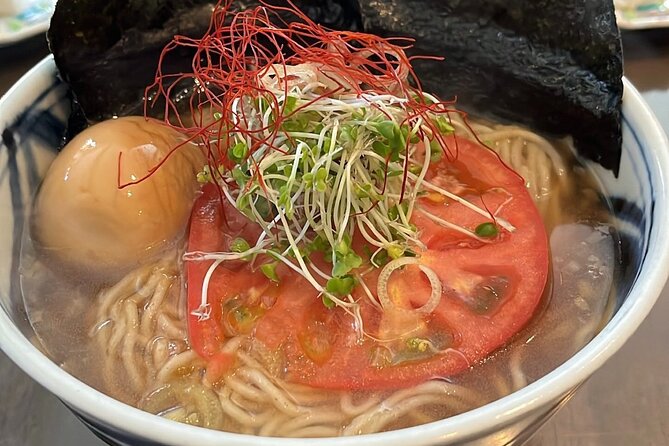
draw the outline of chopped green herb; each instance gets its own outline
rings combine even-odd
[[[483,237],[495,237],[499,232],[497,227],[494,223],[490,222],[486,222],[481,224],[476,227],[475,232],[478,236]]]
[[[431,345],[430,341],[422,338],[415,337],[407,340],[406,344],[409,349],[413,351],[423,353],[429,350]]]
[[[443,157],[443,150],[438,141],[436,139],[431,141],[430,142],[430,161],[433,163],[439,162]]]

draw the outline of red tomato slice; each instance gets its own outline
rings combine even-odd
[[[194,314],[200,307],[202,294],[203,282],[213,260],[205,261],[186,261],[188,297],[188,328],[191,345],[203,358],[209,358],[218,354],[226,339],[224,328],[221,322],[227,315],[223,314],[225,310],[223,303],[236,298],[245,291],[261,292],[268,288],[267,280],[249,270],[243,262],[233,262],[223,263],[214,270],[210,280],[207,294],[210,314],[208,318],[202,318]],[[202,196],[197,200],[192,213],[188,245],[190,251],[215,252],[228,249],[231,241],[238,236],[250,241],[258,237],[260,229],[232,207],[227,205],[224,217],[218,192],[214,187],[206,187]]]
[[[502,163],[494,153],[470,141],[458,140],[459,152],[457,161],[444,161],[430,169],[431,181],[492,213],[500,232],[492,238],[479,240],[440,225],[419,210],[413,218],[428,249],[420,254],[419,262],[435,271],[443,285],[441,300],[435,311],[425,317],[400,308],[419,308],[432,292],[428,279],[417,267],[406,267],[394,273],[388,285],[389,295],[398,309],[381,312],[360,293],[361,312],[366,333],[386,339],[382,344],[369,337],[359,338],[352,317],[339,308],[328,310],[306,280],[286,268],[280,270],[281,283],[277,286],[247,265],[219,266],[213,274],[209,289],[209,300],[212,304],[211,318],[202,322],[195,316],[189,317],[189,334],[193,347],[205,358],[214,356],[225,341],[222,310],[231,299],[254,302],[271,302],[255,313],[253,336],[271,350],[280,352],[285,360],[286,379],[320,388],[343,389],[378,389],[406,387],[432,378],[452,376],[475,364],[503,345],[529,321],[538,305],[546,283],[549,263],[546,233],[539,215],[520,177]],[[242,233],[258,235],[258,228],[224,205],[229,224],[224,226],[218,196],[210,187],[196,204],[191,224],[189,251],[218,251],[225,248],[226,240]],[[457,201],[428,195],[420,200],[420,208],[432,215],[473,231],[479,224],[494,220],[488,215],[480,215]],[[202,281],[211,262],[187,262],[190,313],[200,305]],[[378,271],[364,277],[371,290],[376,290]]]

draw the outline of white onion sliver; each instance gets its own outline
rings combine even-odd
[[[436,273],[429,267],[420,264],[419,259],[414,257],[401,257],[390,262],[383,268],[379,275],[377,287],[377,296],[379,301],[384,309],[388,309],[394,306],[389,297],[387,289],[389,278],[394,271],[406,265],[417,265],[420,269],[429,279],[432,291],[428,300],[424,305],[414,310],[408,310],[426,314],[432,313],[436,308],[440,301],[442,292],[442,285]]]

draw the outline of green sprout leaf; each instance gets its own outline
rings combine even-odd
[[[346,124],[342,126],[340,133],[341,142],[345,144],[346,143],[353,144],[356,140],[358,136],[358,127],[353,125]]]
[[[233,178],[239,187],[243,187],[246,185],[250,178],[239,166],[235,166],[232,170],[231,174]]]
[[[397,259],[403,256],[404,255],[405,249],[397,243],[393,243],[386,247],[386,251],[389,257],[393,259]]]
[[[392,152],[390,146],[386,144],[381,141],[377,140],[372,143],[372,148],[376,153],[384,158],[388,158]]]
[[[435,123],[440,133],[444,135],[449,135],[453,134],[455,130],[454,128],[446,118],[442,116],[440,116],[435,119]]]
[[[399,132],[399,128],[395,122],[389,120],[385,120],[376,124],[376,128],[379,134],[388,140],[393,139]]]
[[[344,234],[341,241],[337,243],[335,249],[337,253],[343,256],[347,255],[352,250],[351,247],[351,238],[349,234]]]
[[[331,247],[326,239],[326,238],[320,235],[317,235],[314,239],[309,245],[312,252],[325,252]]]
[[[232,161],[237,164],[241,164],[246,158],[248,154],[248,147],[245,142],[240,142],[231,147],[228,151],[228,158]]]
[[[384,197],[374,189],[372,184],[368,183],[364,184],[355,183],[354,188],[355,193],[357,198],[367,198],[372,200],[379,201]]]
[[[197,181],[202,184],[204,184],[212,181],[212,178],[209,166],[205,165],[203,168],[203,170],[197,173]]]
[[[356,282],[354,278],[350,276],[345,276],[340,278],[333,278],[329,280],[326,285],[326,290],[331,293],[337,296],[345,296],[350,294],[355,286]]]
[[[388,263],[390,259],[386,250],[381,250],[378,252],[370,259],[372,263],[375,267],[379,268],[383,266]]]
[[[261,265],[260,268],[261,272],[269,279],[273,282],[279,283],[279,277],[276,271],[276,269],[278,262],[271,262],[273,263],[269,263]]]
[[[333,309],[336,305],[334,301],[331,298],[324,294],[322,297],[322,301],[324,306],[329,309]]]
[[[295,110],[297,105],[297,101],[298,101],[297,97],[291,96],[290,95],[286,97],[284,105],[284,115],[288,115],[292,114]]]
[[[342,257],[338,257],[333,266],[332,275],[340,278],[345,276],[352,270],[361,266],[362,264],[362,258],[353,252],[351,252]]]
[[[233,239],[230,245],[230,250],[233,252],[238,253],[242,253],[247,251],[251,249],[250,245],[249,244],[244,238],[238,237],[234,239]]]

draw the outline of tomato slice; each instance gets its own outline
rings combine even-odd
[[[213,272],[209,288],[211,317],[205,321],[189,315],[189,334],[193,348],[204,358],[213,358],[226,340],[224,310],[232,299],[240,299],[248,305],[264,305],[261,310],[243,312],[253,315],[251,336],[284,359],[285,378],[291,381],[329,389],[380,389],[406,387],[432,378],[452,376],[475,364],[503,345],[530,320],[541,298],[547,279],[549,262],[547,238],[543,224],[521,178],[502,163],[494,153],[472,142],[458,139],[459,154],[456,161],[443,161],[430,168],[430,181],[492,213],[481,215],[456,200],[428,194],[422,198],[413,219],[428,250],[420,254],[419,262],[435,272],[443,286],[441,301],[432,313],[425,315],[412,311],[425,303],[432,290],[428,278],[416,267],[406,267],[393,273],[388,285],[389,296],[396,308],[381,312],[358,290],[362,317],[367,337],[360,338],[352,317],[339,308],[328,309],[307,281],[287,268],[278,269],[281,280],[278,286],[247,264],[221,265]],[[231,238],[243,234],[251,241],[260,230],[229,206],[222,205],[215,190],[209,186],[195,206],[191,223],[189,251],[218,251],[224,249]],[[201,299],[202,281],[211,262],[187,262],[189,313],[197,309]],[[434,217],[448,221],[474,232],[481,223],[495,223],[499,234],[477,240],[456,230],[443,228]],[[376,290],[378,270],[364,277],[369,289]]]
[[[243,262],[224,262],[214,269],[208,287],[209,317],[205,318],[195,315],[200,308],[203,285],[207,273],[214,261],[186,261],[187,286],[188,290],[188,329],[191,346],[204,358],[211,358],[219,353],[226,339],[223,321],[235,317],[225,310],[239,310],[238,306],[226,308],[225,303],[235,299],[240,300],[240,305],[246,308],[248,313],[255,317],[257,312],[256,305],[259,295],[265,292],[269,287],[267,280],[247,268]],[[232,207],[228,206],[224,213],[218,192],[214,187],[206,187],[202,196],[197,200],[192,213],[188,244],[189,251],[215,252],[229,249],[231,242],[239,236],[247,240],[254,240],[260,233],[260,229]],[[250,295],[254,295],[254,300],[249,307],[247,301]],[[240,326],[248,322],[239,320]]]

